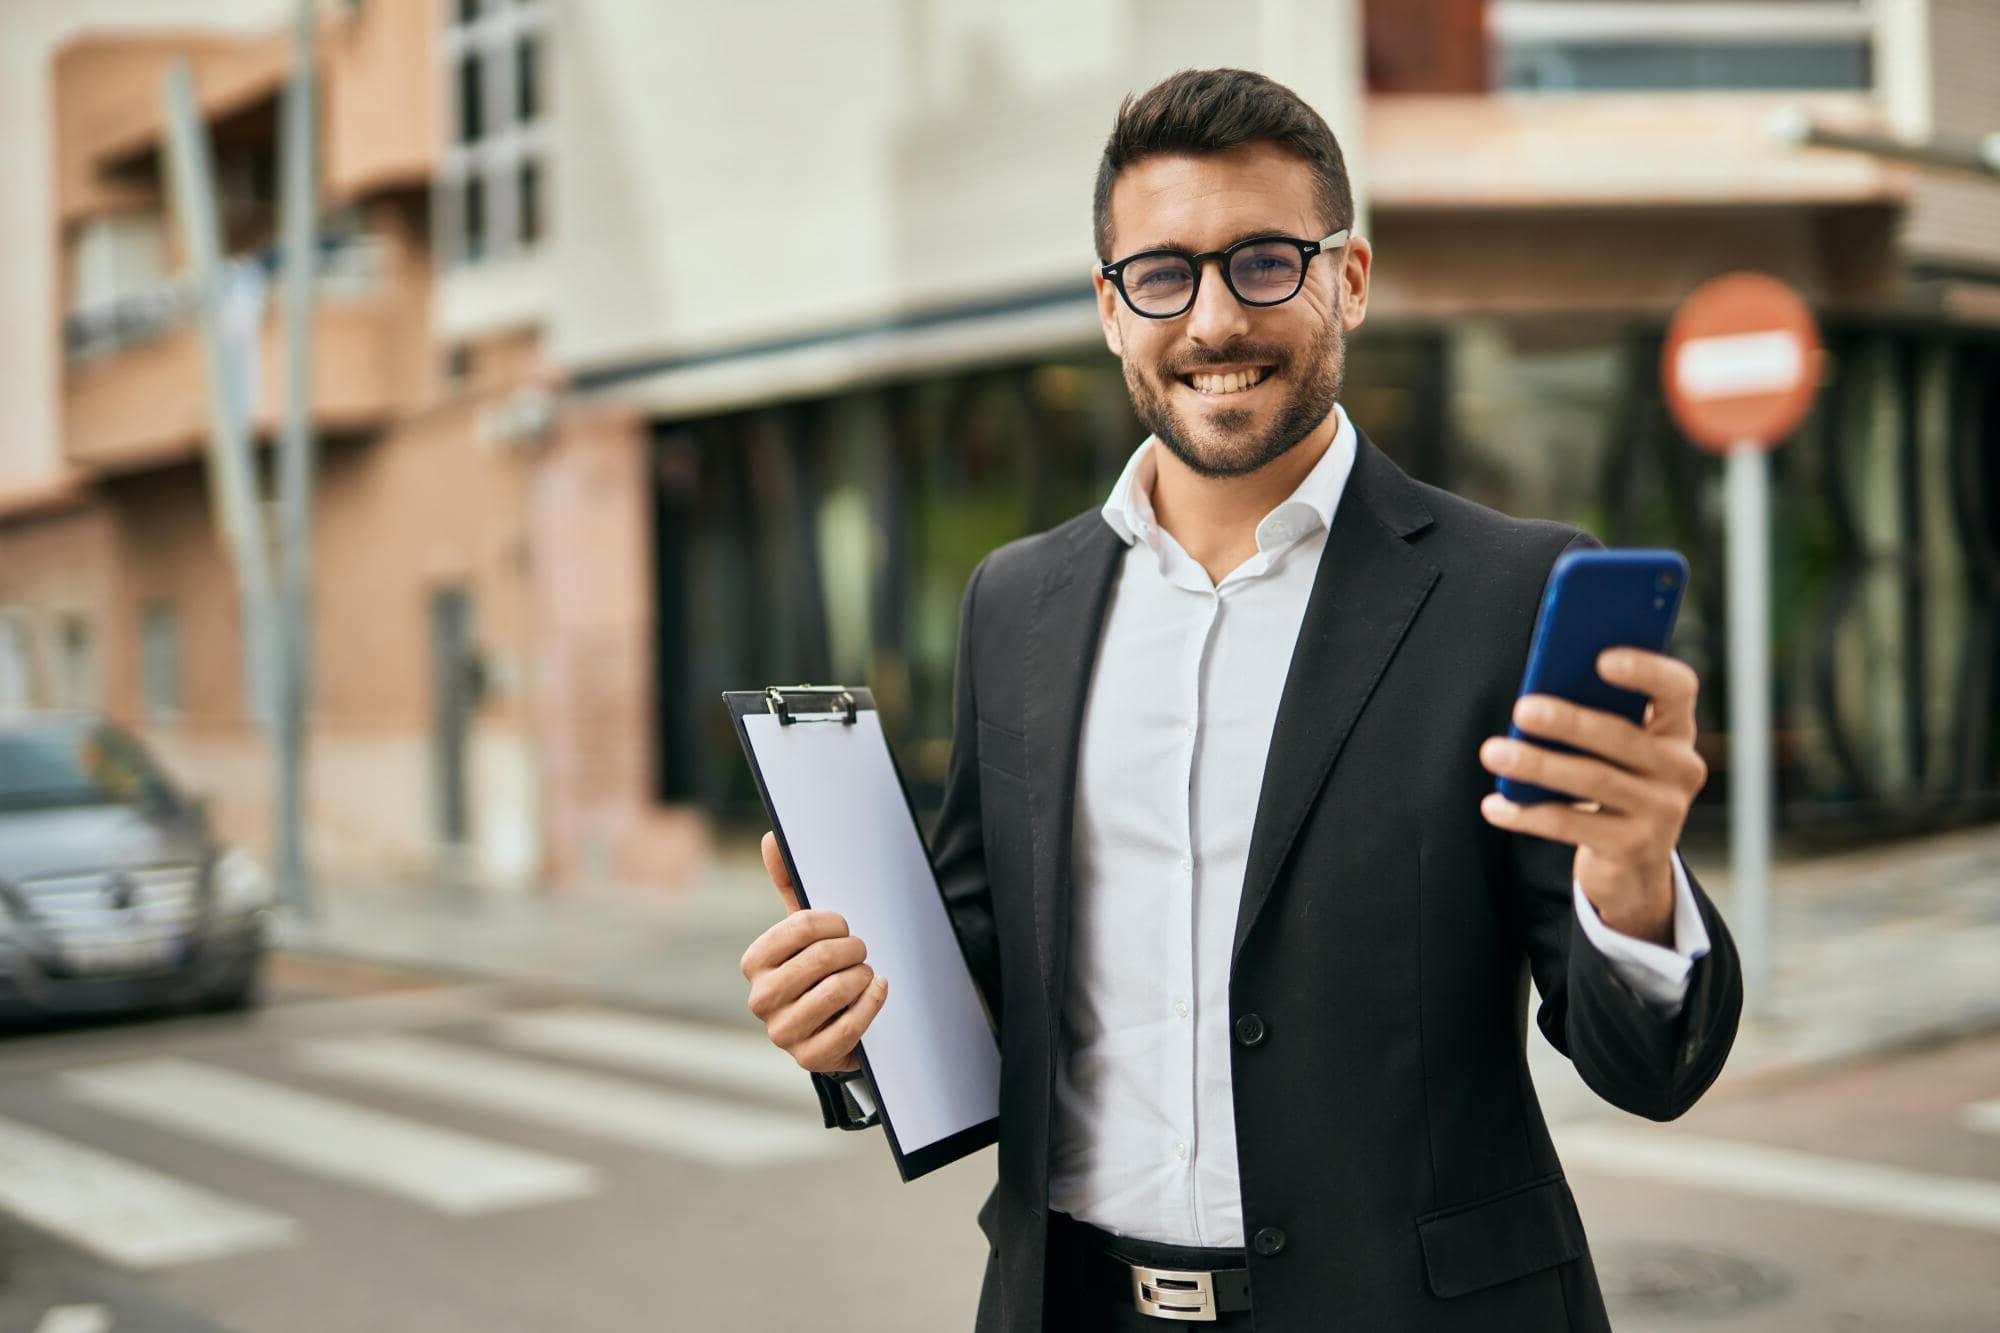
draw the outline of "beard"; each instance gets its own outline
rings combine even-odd
[[[1264,430],[1253,431],[1254,414],[1250,409],[1222,407],[1205,411],[1197,423],[1176,409],[1170,395],[1179,378],[1163,367],[1156,377],[1145,374],[1129,359],[1121,364],[1138,421],[1197,475],[1214,478],[1241,476],[1256,472],[1296,446],[1328,417],[1344,385],[1345,331],[1332,319],[1299,358],[1281,348],[1241,342],[1183,368],[1183,373],[1195,373],[1207,365],[1269,364],[1273,391],[1291,387]]]

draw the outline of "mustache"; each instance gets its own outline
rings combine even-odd
[[[1225,348],[1196,354],[1171,371],[1175,376],[1195,373],[1211,367],[1256,364],[1268,365],[1275,370],[1285,370],[1290,358],[1282,349],[1249,343],[1237,343]]]

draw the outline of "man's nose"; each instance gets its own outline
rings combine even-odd
[[[1222,346],[1247,331],[1249,324],[1248,311],[1238,300],[1224,279],[1220,259],[1206,259],[1193,304],[1186,316],[1185,335],[1193,342]]]

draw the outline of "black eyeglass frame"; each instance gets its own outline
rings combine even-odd
[[[1247,237],[1222,250],[1191,254],[1181,250],[1157,249],[1140,252],[1101,266],[1099,272],[1114,285],[1127,306],[1135,315],[1150,319],[1173,319],[1186,314],[1195,304],[1207,259],[1216,259],[1223,282],[1233,296],[1243,305],[1262,308],[1282,304],[1294,298],[1302,290],[1311,259],[1322,253],[1332,253],[1344,247],[1350,238],[1350,229],[1344,228],[1316,242],[1276,234]],[[1266,301],[1249,300],[1238,290],[1230,274],[1231,261],[1236,253],[1250,246],[1281,242],[1296,246],[1301,254],[1298,284],[1286,296]],[[1193,276],[1186,303],[1177,310],[1160,314],[1139,309],[1124,285],[1124,271],[1127,265],[1145,259],[1165,256],[1186,260]]]

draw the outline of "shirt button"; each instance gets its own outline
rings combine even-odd
[[[1174,1146],[1177,1158],[1184,1161],[1187,1159],[1189,1151],[1186,1141],[1177,1141]]]
[[[1259,1228],[1253,1238],[1253,1247],[1260,1255],[1273,1256],[1281,1252],[1289,1241],[1284,1231],[1274,1227]]]
[[[1189,1011],[1189,1007],[1186,1001],[1182,1000],[1177,1000],[1174,1005],[1174,1009],[1177,1016],[1184,1018],[1188,1016]]]
[[[1179,864],[1180,870],[1184,873],[1191,872],[1192,868],[1192,864],[1191,860],[1187,858],[1183,858]]]
[[[1234,1026],[1235,1035],[1238,1043],[1246,1047],[1253,1047],[1259,1045],[1266,1039],[1267,1029],[1263,1019],[1257,1013],[1246,1013],[1238,1018]]]

